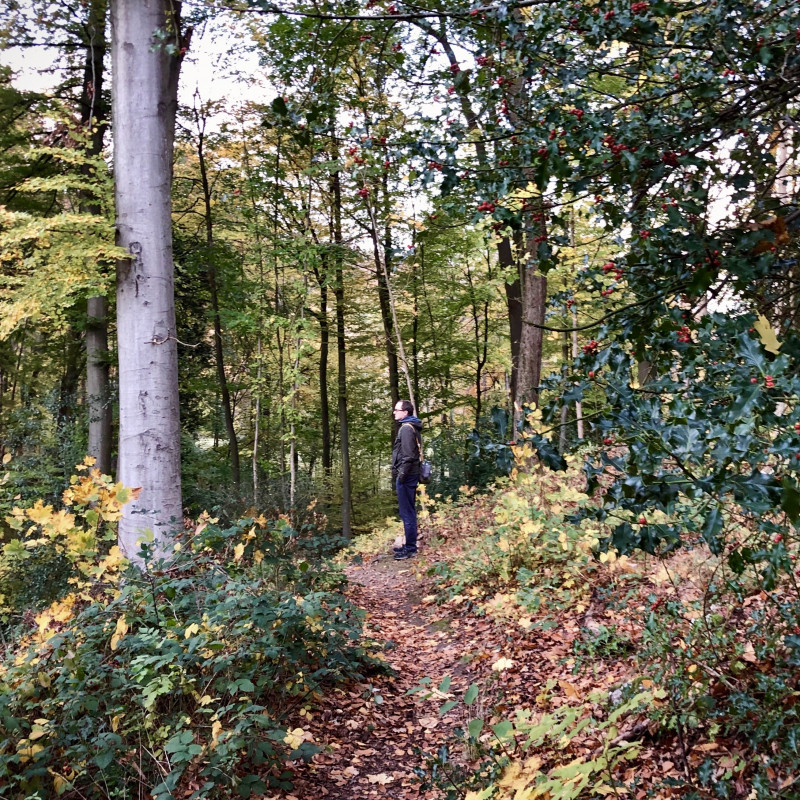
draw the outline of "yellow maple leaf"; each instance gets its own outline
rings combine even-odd
[[[237,561],[241,560],[246,546],[242,543],[240,543],[235,546],[234,551],[234,560]]]
[[[37,524],[43,524],[49,521],[53,513],[53,507],[50,505],[44,505],[42,500],[37,500],[32,508],[26,510],[26,515],[30,520]]]

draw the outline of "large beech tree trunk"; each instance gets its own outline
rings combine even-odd
[[[113,83],[113,126],[117,243],[131,255],[117,263],[117,330],[118,334],[120,415],[118,479],[128,487],[142,489],[134,501],[125,506],[119,528],[119,546],[128,557],[137,561],[138,541],[151,530],[154,536],[156,556],[165,556],[170,535],[182,524],[178,377],[171,220],[172,159],[179,67],[188,42],[180,37],[179,2],[164,0],[111,0]]]

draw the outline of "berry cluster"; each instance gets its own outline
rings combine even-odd
[[[632,13],[636,14],[640,14],[646,12],[649,7],[649,3],[644,0],[640,0],[637,2],[632,3],[631,8]]]
[[[602,266],[603,273],[607,274],[613,272],[616,279],[619,280],[622,278],[623,274],[622,268],[617,266],[614,261],[610,261]]]
[[[597,340],[591,340],[582,347],[584,354],[591,355],[596,354],[599,346]]]
[[[682,343],[687,343],[691,342],[691,331],[687,325],[682,325],[678,330],[677,336],[677,340]]]
[[[494,203],[489,201],[483,201],[478,205],[477,210],[486,213],[492,213],[495,211],[496,207]]]

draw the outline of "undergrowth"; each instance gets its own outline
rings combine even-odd
[[[384,668],[381,660],[360,641],[362,615],[343,598],[344,575],[309,556],[303,537],[285,521],[244,520],[224,529],[208,518],[178,537],[170,563],[149,564],[145,572],[128,566],[108,539],[129,492],[93,470],[73,481],[69,512],[42,505],[14,512],[12,519],[20,537],[5,548],[3,559],[24,559],[22,554],[48,546],[73,561],[70,591],[31,620],[25,615],[17,626],[15,643],[7,647],[0,668],[0,782],[9,798],[54,797],[111,798],[145,794],[161,800],[175,796],[221,798],[267,791],[268,787],[291,790],[291,761],[311,758],[318,748],[298,723],[329,684]]]
[[[449,798],[490,799],[622,797],[759,800],[798,797],[800,766],[800,568],[800,540],[790,520],[779,512],[771,516],[769,537],[742,519],[733,505],[724,511],[724,528],[734,557],[744,545],[746,558],[731,558],[687,534],[682,549],[629,558],[603,548],[608,530],[599,522],[589,523],[579,511],[595,501],[581,491],[586,482],[574,461],[557,475],[525,467],[525,447],[518,447],[516,474],[488,495],[438,509],[432,525],[444,545],[428,556],[438,601],[514,622],[511,629],[533,631],[536,626],[566,629],[572,653],[559,662],[576,677],[561,705],[544,712],[541,702],[510,717],[503,702],[474,719],[428,759],[421,781]],[[627,707],[628,724],[607,725],[617,707]],[[608,675],[618,676],[618,683],[598,701],[597,686],[608,686]],[[647,520],[666,525],[673,523],[664,512],[653,512]],[[576,726],[553,739],[567,717]],[[651,694],[639,696],[634,707],[625,706],[638,692],[637,686]]]

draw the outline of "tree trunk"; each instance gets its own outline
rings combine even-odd
[[[88,433],[88,454],[96,459],[95,466],[104,474],[111,474],[112,413],[109,389],[109,359],[107,325],[108,321],[108,302],[103,295],[87,298],[86,358],[87,362],[86,371],[87,380],[86,389],[89,420]]]
[[[318,370],[318,376],[320,395],[320,411],[322,442],[322,459],[324,476],[327,483],[330,477],[332,467],[330,417],[330,405],[328,389],[328,366],[330,335],[330,324],[328,316],[328,272],[327,257],[323,261],[323,268],[321,272],[315,269],[315,273],[320,289],[320,309],[318,317],[320,328],[320,346]]]
[[[510,398],[512,407],[516,399],[519,368],[519,355],[522,330],[522,301],[521,282],[511,243],[508,237],[504,237],[497,246],[500,267],[505,270],[512,266],[517,274],[516,280],[510,282],[506,279],[505,286],[505,291],[510,333],[511,365],[510,388]]]
[[[194,113],[198,134],[197,149],[204,203],[206,239],[205,247],[206,253],[206,275],[211,299],[214,333],[214,347],[216,370],[219,384],[226,431],[228,435],[233,484],[236,495],[240,494],[241,475],[239,445],[234,423],[233,411],[225,369],[216,270],[214,264],[214,249],[211,190],[208,178],[204,149],[205,118],[200,113],[195,104]]]
[[[96,459],[95,466],[104,474],[110,474],[112,446],[112,411],[109,384],[110,364],[108,346],[108,302],[105,296],[88,297],[85,345],[86,353],[86,382],[88,425],[88,454]],[[104,73],[104,60],[107,49],[105,28],[108,5],[106,0],[91,0],[87,23],[84,29],[86,49],[83,84],[80,103],[81,121],[83,128],[90,131],[89,155],[96,156],[102,152],[108,111],[103,95]],[[92,213],[100,213],[97,204],[88,202],[81,207]],[[88,176],[90,167],[85,165],[82,171]]]
[[[59,390],[59,403],[57,415],[57,421],[60,428],[66,432],[74,418],[79,384],[83,367],[82,354],[83,346],[79,326],[70,322],[65,332],[63,352],[64,356],[63,367]]]
[[[547,289],[546,277],[538,273],[537,262],[530,260],[522,272],[522,294],[523,324],[520,338],[519,359],[515,405],[516,410],[519,414],[524,404],[538,405],[539,400],[539,386],[541,375],[543,332],[542,326],[544,323]]]
[[[338,380],[338,400],[339,430],[342,464],[342,535],[349,539],[352,534],[352,496],[349,451],[349,437],[347,411],[346,347],[344,318],[343,247],[341,212],[341,190],[340,175],[338,171],[333,174],[332,182],[333,196],[333,227],[335,250],[335,283]],[[334,158],[337,152],[334,144]]]
[[[182,523],[178,378],[171,217],[172,160],[179,68],[189,40],[180,37],[180,2],[165,0],[131,3],[124,0],[111,0],[113,84],[113,123],[117,243],[131,255],[117,262],[117,329],[118,335],[120,415],[118,479],[127,486],[141,490],[136,498],[125,506],[119,528],[119,545],[127,557],[138,563],[139,540],[153,535],[155,557],[167,556],[170,537]],[[166,30],[172,49],[155,34]]]
[[[576,306],[573,303],[572,310],[572,358],[577,360],[579,353],[578,334],[577,330],[578,324],[578,314]],[[582,409],[582,402],[577,399],[576,406],[577,439],[584,440],[584,429]]]

